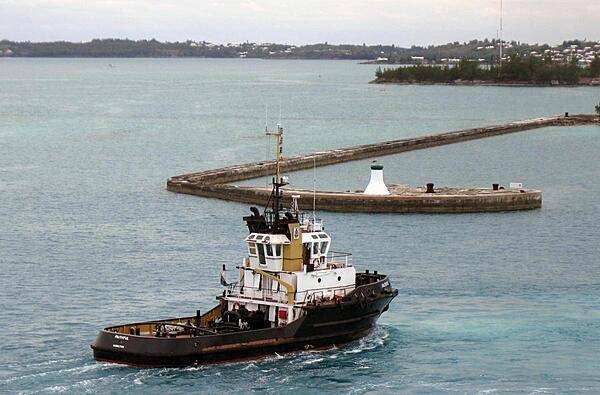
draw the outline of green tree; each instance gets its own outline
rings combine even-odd
[[[597,53],[589,66],[590,76],[593,77],[599,77],[600,75],[600,55],[599,57]]]

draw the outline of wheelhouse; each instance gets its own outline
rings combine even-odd
[[[271,234],[251,233],[245,240],[248,247],[248,256],[251,267],[258,268],[270,271],[281,271],[283,268],[283,256],[284,246],[288,246],[291,242],[285,235],[275,234]]]

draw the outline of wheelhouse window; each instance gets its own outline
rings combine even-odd
[[[250,256],[255,256],[257,255],[257,251],[256,244],[254,243],[249,243],[248,246],[248,251]]]
[[[319,253],[319,244],[320,243],[317,242],[313,243],[313,255]]]
[[[273,258],[278,258],[282,256],[282,245],[280,244],[265,244],[264,247],[266,252],[265,253],[266,257]]]
[[[321,254],[325,254],[325,253],[327,249],[328,242],[327,241],[323,241],[320,248]]]
[[[259,264],[264,265],[266,265],[264,245],[258,245],[257,247],[259,259]]]

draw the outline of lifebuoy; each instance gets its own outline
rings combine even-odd
[[[235,302],[233,305],[233,310],[237,310],[235,311],[239,310],[240,307],[239,303]]]

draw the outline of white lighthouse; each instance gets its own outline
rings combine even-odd
[[[384,182],[383,175],[383,165],[377,164],[373,164],[371,167],[371,174],[369,183],[365,189],[364,194],[369,195],[389,195],[390,193]]]

